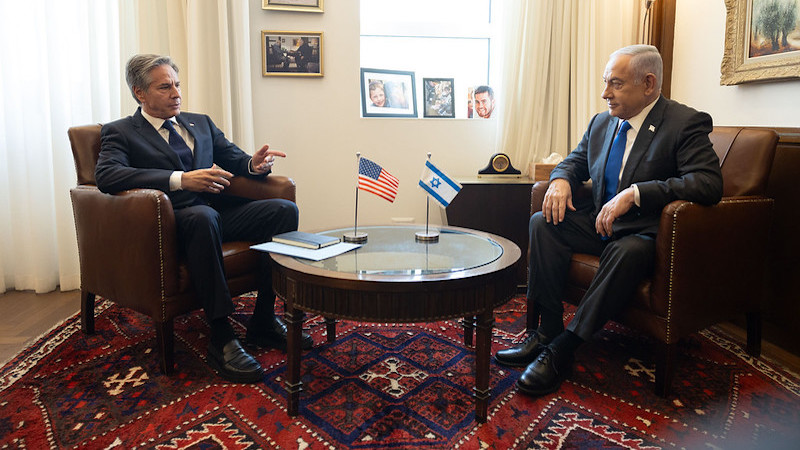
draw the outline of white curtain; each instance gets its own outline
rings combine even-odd
[[[124,82],[124,63],[136,52],[171,54],[180,65],[185,109],[209,114],[226,134],[247,151],[252,151],[253,129],[250,84],[248,3],[244,0],[170,0],[166,1],[148,0],[59,0],[0,1],[0,293],[10,289],[46,292],[56,289],[70,290],[79,288],[79,267],[71,203],[68,192],[77,182],[66,130],[71,126],[110,121],[133,113],[136,105]]]
[[[514,166],[531,173],[532,164],[553,153],[565,155],[578,143],[592,115],[603,110],[605,105],[600,96],[602,91],[602,76],[609,54],[618,48],[637,42],[641,13],[641,0],[505,0],[504,5],[504,22],[503,87],[505,94],[501,109],[501,131],[498,135],[498,148],[510,155]]]
[[[137,53],[150,53],[170,55],[179,66],[183,100],[182,110],[208,114],[227,137],[246,151],[253,151],[253,132],[250,60],[249,8],[247,0],[137,0],[123,1],[126,16],[135,18],[122,33],[130,39],[123,40],[123,64],[131,56]],[[131,114],[137,105],[128,93],[123,101],[131,107],[122,114]]]
[[[0,2],[0,218],[0,292],[12,289],[48,292],[60,285],[64,291],[80,287],[76,240],[68,191],[75,183],[76,177],[66,130],[73,125],[106,121],[119,114],[118,11],[116,3],[99,0]]]

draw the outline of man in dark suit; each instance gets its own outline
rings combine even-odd
[[[181,112],[181,93],[177,67],[169,57],[154,55],[136,55],[126,65],[126,82],[140,106],[133,115],[104,125],[101,131],[101,150],[96,168],[96,179],[99,190],[109,194],[135,188],[152,188],[167,192],[174,210],[179,244],[184,253],[192,283],[211,328],[208,361],[226,380],[237,382],[256,382],[263,378],[263,368],[240,344],[228,319],[234,308],[225,277],[221,247],[222,242],[236,240],[269,241],[274,234],[298,229],[298,209],[294,203],[283,199],[252,201],[218,195],[230,184],[229,179],[235,175],[263,177],[270,173],[276,157],[285,157],[284,153],[270,149],[266,144],[251,157],[229,141],[206,115]],[[275,316],[269,255],[265,253],[262,258],[261,277],[256,305],[246,333],[248,344],[265,347],[286,348],[286,326]],[[303,334],[303,348],[309,348],[312,342],[310,336]]]
[[[607,101],[608,110],[593,117],[579,145],[552,171],[542,210],[530,218],[530,248],[528,296],[534,306],[528,313],[538,316],[539,326],[520,346],[497,352],[496,359],[502,365],[526,367],[516,384],[521,391],[534,397],[556,391],[571,367],[575,350],[619,311],[633,296],[636,286],[653,270],[655,250],[654,239],[663,207],[671,201],[681,199],[708,205],[718,203],[722,194],[722,179],[718,160],[708,136],[712,129],[712,118],[708,115],[661,96],[662,60],[655,46],[633,45],[612,53],[605,70],[603,98]],[[570,323],[564,329],[562,297],[571,257],[575,251],[600,256],[600,267]],[[592,182],[592,199],[584,204],[573,205],[572,191],[588,179]]]

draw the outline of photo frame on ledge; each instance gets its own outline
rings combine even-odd
[[[323,13],[323,0],[262,0],[262,9],[269,10],[292,11]]]
[[[795,20],[787,21],[779,19],[785,16],[789,18],[797,12],[785,8],[783,3],[764,0],[725,0],[727,15],[724,53],[721,65],[720,85],[735,85],[750,82],[800,78],[800,48],[794,39],[785,39],[786,36],[795,35],[800,31],[800,21]],[[780,27],[790,22],[794,24],[794,28],[786,31]]]
[[[391,70],[361,68],[361,93],[362,113],[363,117],[417,117],[415,78],[415,72]]]
[[[263,76],[282,76],[319,77],[323,76],[323,33],[308,31],[261,31]]]
[[[423,78],[423,93],[424,103],[423,116],[426,118],[455,118],[454,95],[454,78]]]

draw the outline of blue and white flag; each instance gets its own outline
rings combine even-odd
[[[443,207],[447,207],[461,189],[461,185],[450,178],[428,160],[427,159],[423,173],[419,182],[419,186],[423,188],[428,194],[440,203]]]

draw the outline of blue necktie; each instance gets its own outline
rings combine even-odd
[[[191,150],[188,146],[183,138],[178,134],[170,120],[165,120],[162,128],[169,130],[169,144],[178,156],[186,172],[192,170],[193,164],[193,155]]]
[[[613,141],[609,154],[604,174],[605,188],[604,204],[614,197],[617,192],[622,161],[625,150],[627,137],[627,132],[631,127],[628,121],[623,121],[619,130]]]

